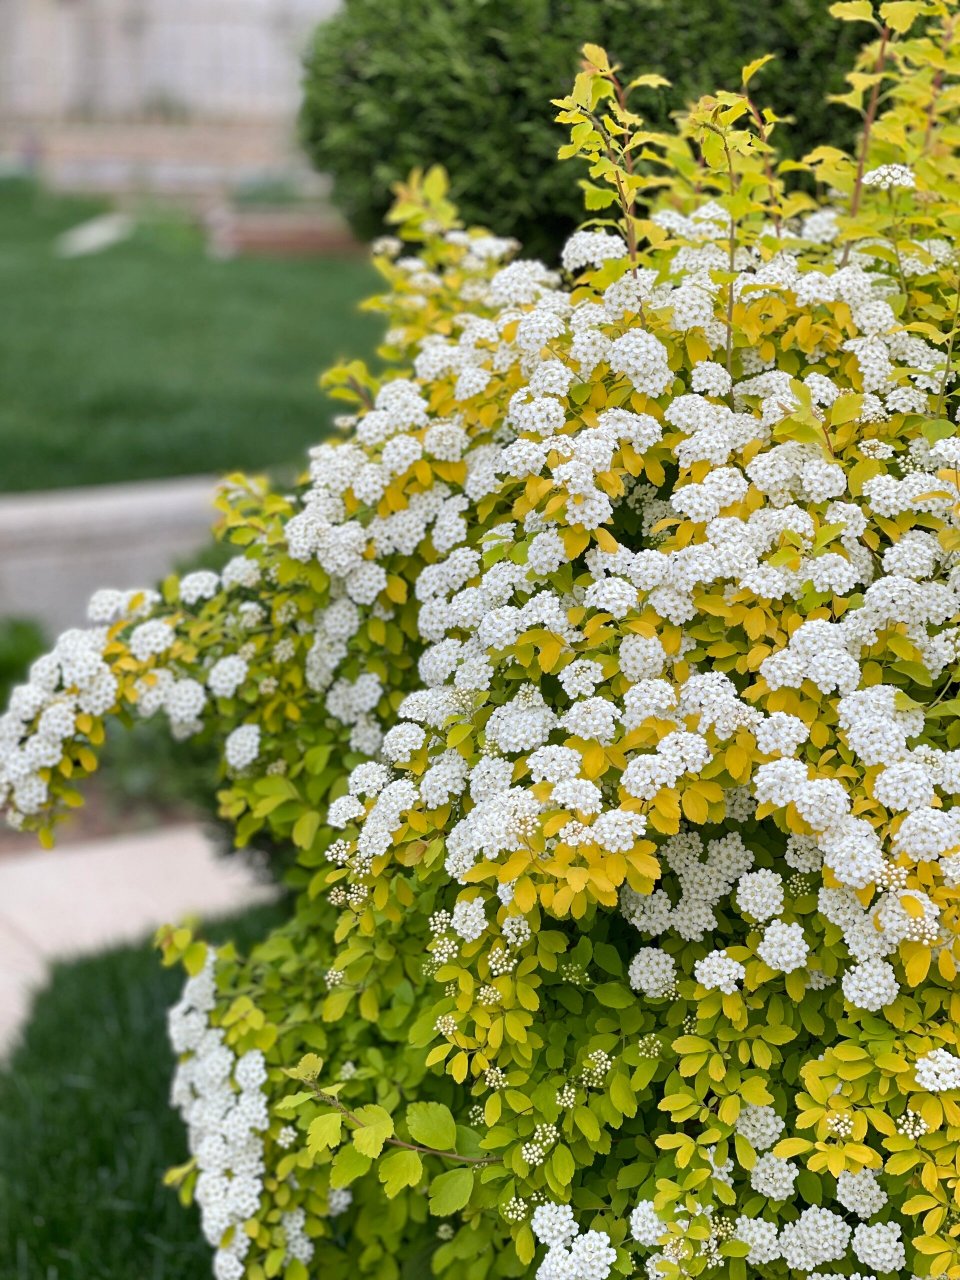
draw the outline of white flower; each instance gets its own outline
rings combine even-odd
[[[471,942],[479,938],[486,928],[487,924],[484,902],[480,897],[468,900],[460,900],[455,904],[452,914],[452,929],[467,942]]]
[[[718,989],[726,994],[732,994],[738,990],[738,983],[744,979],[746,971],[743,965],[729,956],[722,950],[714,950],[705,957],[697,961],[694,966],[694,973],[698,982],[708,989]]]
[[[243,770],[255,761],[259,755],[261,733],[258,725],[248,724],[234,729],[228,736],[225,742],[225,757],[228,765],[235,770]]]
[[[774,1145],[778,1140],[784,1128],[784,1122],[771,1106],[746,1104],[742,1108],[735,1124],[736,1131],[748,1141],[755,1150],[764,1150]]]
[[[641,992],[649,998],[662,998],[672,993],[675,988],[677,970],[676,963],[670,955],[658,948],[650,947],[642,950],[636,954],[631,962],[628,975],[630,984],[633,989]]]
[[[805,940],[802,928],[799,924],[787,924],[780,920],[775,920],[767,926],[763,938],[757,948],[757,954],[770,968],[788,973],[806,964],[809,949]]]
[[[898,1272],[906,1265],[906,1255],[904,1246],[900,1238],[901,1229],[899,1224],[892,1222],[870,1225],[860,1224],[853,1233],[853,1251],[859,1261],[872,1270],[883,1273]]]
[[[787,1199],[793,1194],[794,1182],[799,1172],[799,1166],[768,1153],[758,1159],[750,1172],[750,1183],[755,1191],[774,1200],[783,1201]]]
[[[897,188],[913,188],[917,185],[913,171],[906,166],[899,164],[884,164],[865,173],[862,180],[865,186],[876,186],[885,190],[891,190]]]
[[[647,1200],[641,1200],[632,1212],[630,1220],[630,1230],[634,1239],[642,1245],[649,1248],[657,1246],[666,1230],[665,1224],[656,1212],[653,1201]]]

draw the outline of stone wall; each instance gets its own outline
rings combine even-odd
[[[5,120],[59,121],[76,119],[127,120],[147,117],[266,121],[293,117],[299,97],[300,59],[312,26],[335,9],[339,0],[2,0],[0,7],[0,116]]]

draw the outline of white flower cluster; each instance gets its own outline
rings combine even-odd
[[[960,1058],[944,1049],[939,1048],[929,1052],[917,1060],[914,1068],[918,1087],[933,1093],[938,1093],[960,1088]]]
[[[262,1053],[255,1049],[238,1058],[225,1043],[223,1030],[209,1024],[209,1015],[215,1005],[214,954],[210,951],[204,970],[186,981],[180,1001],[170,1009],[168,1020],[170,1042],[180,1058],[172,1084],[171,1099],[187,1126],[189,1151],[196,1160],[198,1172],[195,1193],[205,1237],[216,1250],[213,1263],[215,1280],[241,1280],[245,1272],[244,1259],[252,1241],[240,1227],[259,1212],[265,1169],[262,1135],[270,1123],[264,1086],[268,1074]],[[312,1257],[313,1245],[302,1235],[296,1255],[306,1262]]]
[[[535,1273],[537,1280],[607,1280],[618,1257],[606,1232],[590,1230],[581,1234],[570,1206],[547,1202],[536,1207],[531,1222],[531,1227],[537,1239],[547,1246],[547,1252]]]
[[[52,652],[37,660],[30,669],[28,682],[14,689],[7,711],[0,718],[0,809],[5,808],[13,825],[18,825],[24,817],[40,813],[48,799],[47,771],[60,763],[67,742],[75,735],[77,715],[101,716],[111,709],[117,700],[118,681],[102,654],[108,637],[106,625],[88,630],[70,630],[61,636]]]

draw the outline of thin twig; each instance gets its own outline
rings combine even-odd
[[[876,79],[872,89],[865,118],[854,188],[851,198],[849,217],[854,218],[858,213],[862,196],[863,180],[870,141],[870,137],[877,113],[882,72],[885,65],[890,31],[885,25],[882,29],[879,49],[873,73]],[[847,241],[841,261],[841,267],[846,266],[853,242]]]
[[[934,75],[931,86],[931,94],[927,109],[927,119],[923,145],[921,154],[926,156],[933,134],[936,105],[942,89],[944,78],[944,70],[941,66]],[[941,45],[941,52],[945,58],[952,42],[954,26],[954,20],[945,20]]]
[[[749,95],[744,94],[745,99],[756,123],[760,140],[763,147],[763,155],[764,167],[771,199],[774,204],[773,217],[776,234],[778,239],[782,238],[782,226],[778,202],[776,204],[776,179],[774,175],[767,143],[768,136],[766,124],[763,120],[762,115]]]

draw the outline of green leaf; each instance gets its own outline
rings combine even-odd
[[[318,812],[312,810],[303,813],[294,826],[292,836],[294,844],[300,849],[308,849],[313,842],[320,824],[320,816]]]
[[[275,1109],[279,1114],[289,1115],[307,1102],[315,1100],[315,1094],[311,1091],[300,1091],[298,1093],[284,1097],[276,1104]]]
[[[307,1148],[313,1154],[339,1145],[341,1138],[343,1118],[339,1112],[334,1111],[314,1118],[309,1127],[307,1138]]]
[[[360,1108],[354,1113],[361,1126],[352,1133],[352,1140],[354,1145],[363,1155],[374,1158],[379,1156],[387,1139],[393,1135],[394,1131],[393,1119],[385,1109],[374,1103]]]
[[[600,1137],[600,1127],[598,1119],[591,1110],[584,1106],[577,1106],[574,1111],[574,1120],[577,1126],[587,1139],[592,1142],[598,1141]]]
[[[370,1158],[362,1154],[352,1145],[348,1144],[340,1149],[333,1161],[331,1168],[330,1182],[332,1187],[341,1188],[348,1186],[351,1182],[367,1173],[372,1163]]]
[[[942,439],[949,438],[955,435],[957,430],[956,425],[947,419],[935,419],[925,422],[921,429],[922,433],[929,443],[933,444]]]
[[[553,1171],[559,1183],[564,1186],[569,1186],[572,1182],[576,1169],[574,1158],[569,1148],[563,1144],[558,1144],[551,1157]]]
[[[430,1186],[430,1198],[429,1207],[430,1213],[436,1216],[447,1216],[463,1208],[468,1202],[473,1190],[475,1176],[473,1169],[459,1168],[445,1172],[434,1179]]]
[[[393,1151],[380,1162],[378,1169],[378,1176],[385,1189],[386,1196],[391,1199],[397,1195],[406,1187],[414,1187],[419,1183],[423,1170],[422,1160],[417,1152],[401,1149]]]
[[[453,1152],[456,1148],[456,1124],[450,1110],[442,1104],[435,1102],[415,1102],[408,1107],[406,1113],[406,1123],[414,1141],[438,1151]]]
[[[611,1100],[620,1112],[629,1117],[633,1117],[637,1110],[637,1105],[629,1079],[626,1075],[618,1073],[613,1078],[610,1085],[610,1092]]]
[[[594,989],[594,994],[597,1000],[603,1005],[610,1008],[627,1008],[636,1003],[636,998],[623,984],[613,982],[598,985]]]

